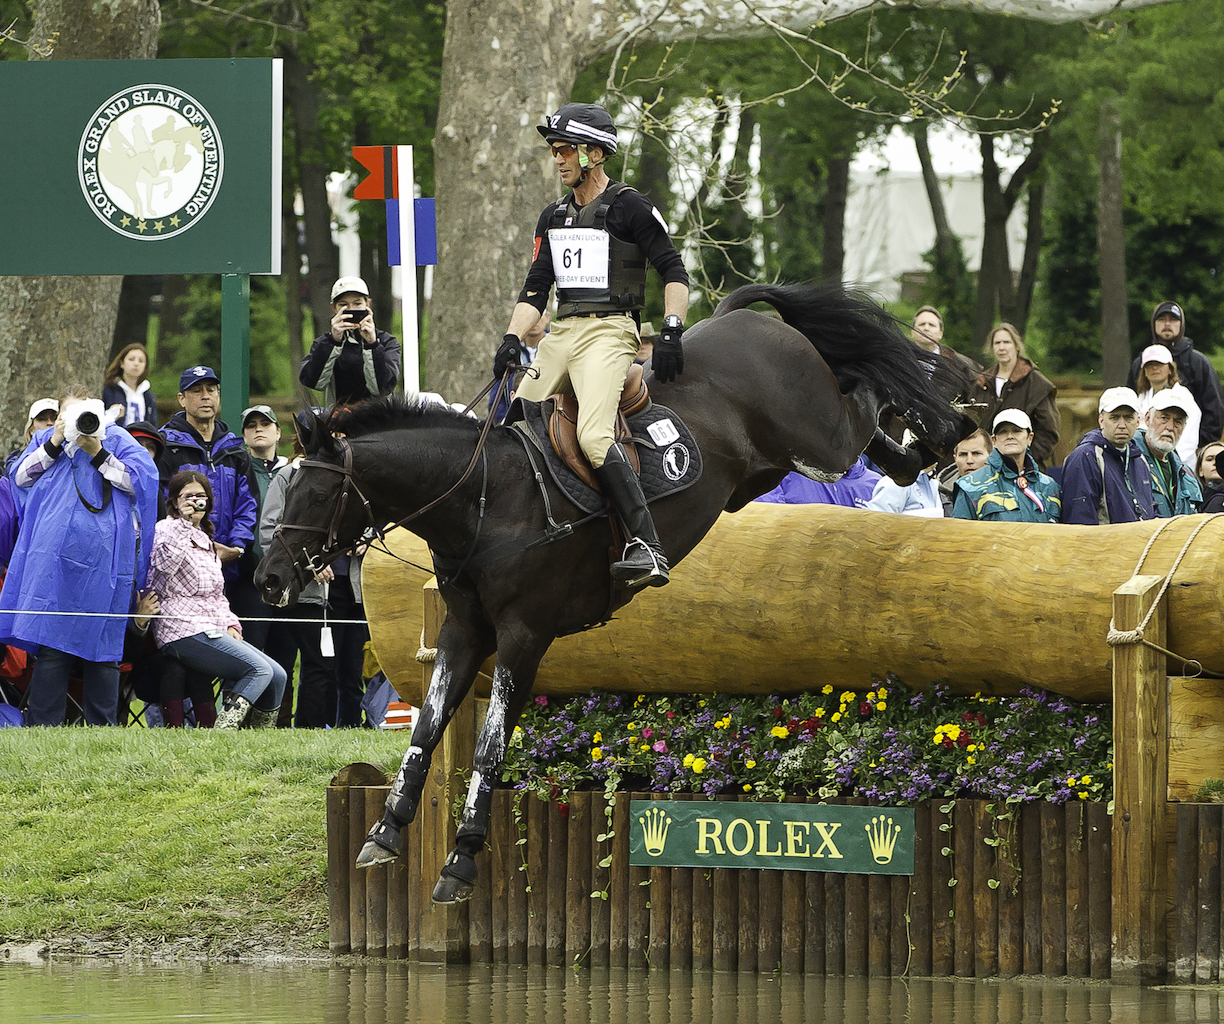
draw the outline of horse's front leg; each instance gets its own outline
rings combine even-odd
[[[492,638],[481,638],[479,631],[459,626],[449,614],[439,633],[438,647],[433,673],[424,704],[412,732],[411,741],[385,805],[384,815],[371,829],[356,861],[358,868],[394,861],[402,853],[403,845],[400,829],[414,820],[433,753],[447,725],[469,690],[482,663],[493,650]]]
[[[542,651],[539,656],[520,658],[514,665],[504,662],[500,653],[495,670],[487,715],[476,746],[473,771],[457,834],[455,847],[442,869],[432,897],[434,903],[447,904],[465,901],[472,895],[478,875],[475,857],[483,848],[488,837],[493,787],[497,783],[505,756],[509,736],[529,697]]]

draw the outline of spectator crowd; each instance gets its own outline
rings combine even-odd
[[[28,725],[63,724],[71,699],[87,724],[118,724],[121,692],[144,701],[147,725],[216,727],[354,727],[363,723],[365,628],[358,555],[340,559],[317,575],[294,608],[279,611],[263,604],[252,578],[283,514],[287,489],[300,462],[306,419],[293,421],[293,460],[278,455],[283,429],[273,408],[256,404],[242,412],[237,434],[220,417],[220,378],[209,365],[190,366],[179,377],[176,413],[159,426],[157,400],[148,387],[149,356],[142,345],[126,345],[108,366],[99,397],[80,383],[31,404],[22,447],[8,456],[0,483],[0,642],[8,647],[0,674],[23,682]],[[940,311],[924,306],[914,318],[910,336],[922,349],[959,367],[967,384],[956,400],[980,423],[943,464],[931,464],[907,487],[883,476],[864,456],[836,483],[790,474],[759,500],[792,504],[825,503],[924,517],[993,521],[1103,525],[1224,510],[1224,476],[1215,461],[1224,450],[1224,392],[1211,364],[1185,335],[1182,306],[1162,301],[1152,313],[1150,338],[1131,368],[1129,386],[1108,388],[1098,398],[1097,427],[1084,434],[1059,468],[1051,465],[1061,430],[1056,388],[1028,356],[1019,330],[1002,322],[985,339],[983,367],[943,345]],[[299,370],[302,383],[322,393],[325,407],[390,394],[400,379],[401,349],[395,337],[375,326],[368,288],[360,278],[346,276],[333,285],[331,329],[313,343]]]
[[[363,725],[365,629],[358,557],[340,560],[314,585],[301,606],[281,611],[262,604],[253,575],[283,511],[285,488],[297,464],[277,454],[283,429],[273,408],[256,404],[242,412],[237,434],[220,417],[220,378],[210,366],[196,365],[181,371],[177,396],[179,411],[159,426],[157,399],[148,386],[149,357],[143,345],[129,344],[119,351],[106,370],[100,394],[79,383],[30,405],[23,446],[8,456],[0,483],[0,640],[8,649],[0,672],[9,694],[21,694],[28,725],[57,725],[78,717],[93,725],[116,725],[127,716],[120,694],[143,701],[146,724],[227,729],[269,727],[319,728]],[[333,321],[302,361],[299,377],[331,406],[389,394],[399,381],[401,352],[396,338],[376,327],[365,281],[347,276],[332,288]]]

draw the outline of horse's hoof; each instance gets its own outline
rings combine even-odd
[[[370,830],[356,861],[356,867],[363,868],[391,862],[399,857],[403,849],[403,841],[399,829],[381,818]]]
[[[357,868],[366,868],[382,864],[391,863],[397,859],[398,854],[383,847],[372,840],[367,840],[360,851],[355,863]]]
[[[432,894],[432,901],[437,904],[451,904],[463,902],[471,898],[478,876],[478,870],[474,858],[455,849],[450,855],[440,874],[440,878]]]
[[[474,891],[474,885],[463,880],[443,874],[439,879],[432,893],[432,903],[442,905],[448,905],[462,903],[470,899]]]

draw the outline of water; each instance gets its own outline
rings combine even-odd
[[[230,1024],[642,1024],[1000,1024],[1163,1024],[1174,1021],[1220,1022],[1223,987],[1139,989],[1050,980],[995,981],[834,979],[719,973],[580,971],[534,967],[434,967],[393,963],[376,965],[294,964],[249,965],[231,964],[158,966],[86,962],[57,962],[46,966],[0,966],[0,1022],[109,1021],[131,1024],[196,1021]]]

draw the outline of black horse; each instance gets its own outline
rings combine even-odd
[[[608,618],[610,525],[606,517],[593,520],[557,540],[528,548],[530,540],[547,536],[549,517],[540,487],[544,485],[552,520],[582,518],[551,483],[538,483],[521,443],[504,427],[493,428],[478,459],[479,422],[447,409],[385,399],[366,402],[316,422],[304,440],[308,457],[287,491],[283,523],[255,578],[267,603],[291,605],[313,573],[359,540],[366,528],[404,520],[444,495],[444,499],[413,518],[409,528],[427,542],[440,568],[439,587],[447,605],[431,684],[381,821],[372,829],[357,862],[362,866],[391,861],[402,851],[401,828],[414,819],[433,750],[485,659],[496,653],[491,698],[456,841],[432,896],[444,904],[468,898],[478,877],[474,858],[487,838],[492,786],[498,778],[509,735],[529,697],[539,663],[555,638]],[[891,318],[871,302],[828,285],[753,286],[738,290],[685,335],[685,373],[672,384],[650,383],[652,397],[684,419],[700,448],[705,470],[697,484],[652,505],[657,529],[673,566],[694,548],[724,510],[736,511],[794,471],[825,481],[846,473],[863,450],[884,470],[905,484],[974,427],[948,401],[965,385],[951,361],[928,355],[899,333]],[[900,416],[926,445],[902,449],[877,428],[883,414]],[[743,308],[757,300],[773,304],[783,320]],[[446,494],[473,461],[479,468],[452,493]]]

